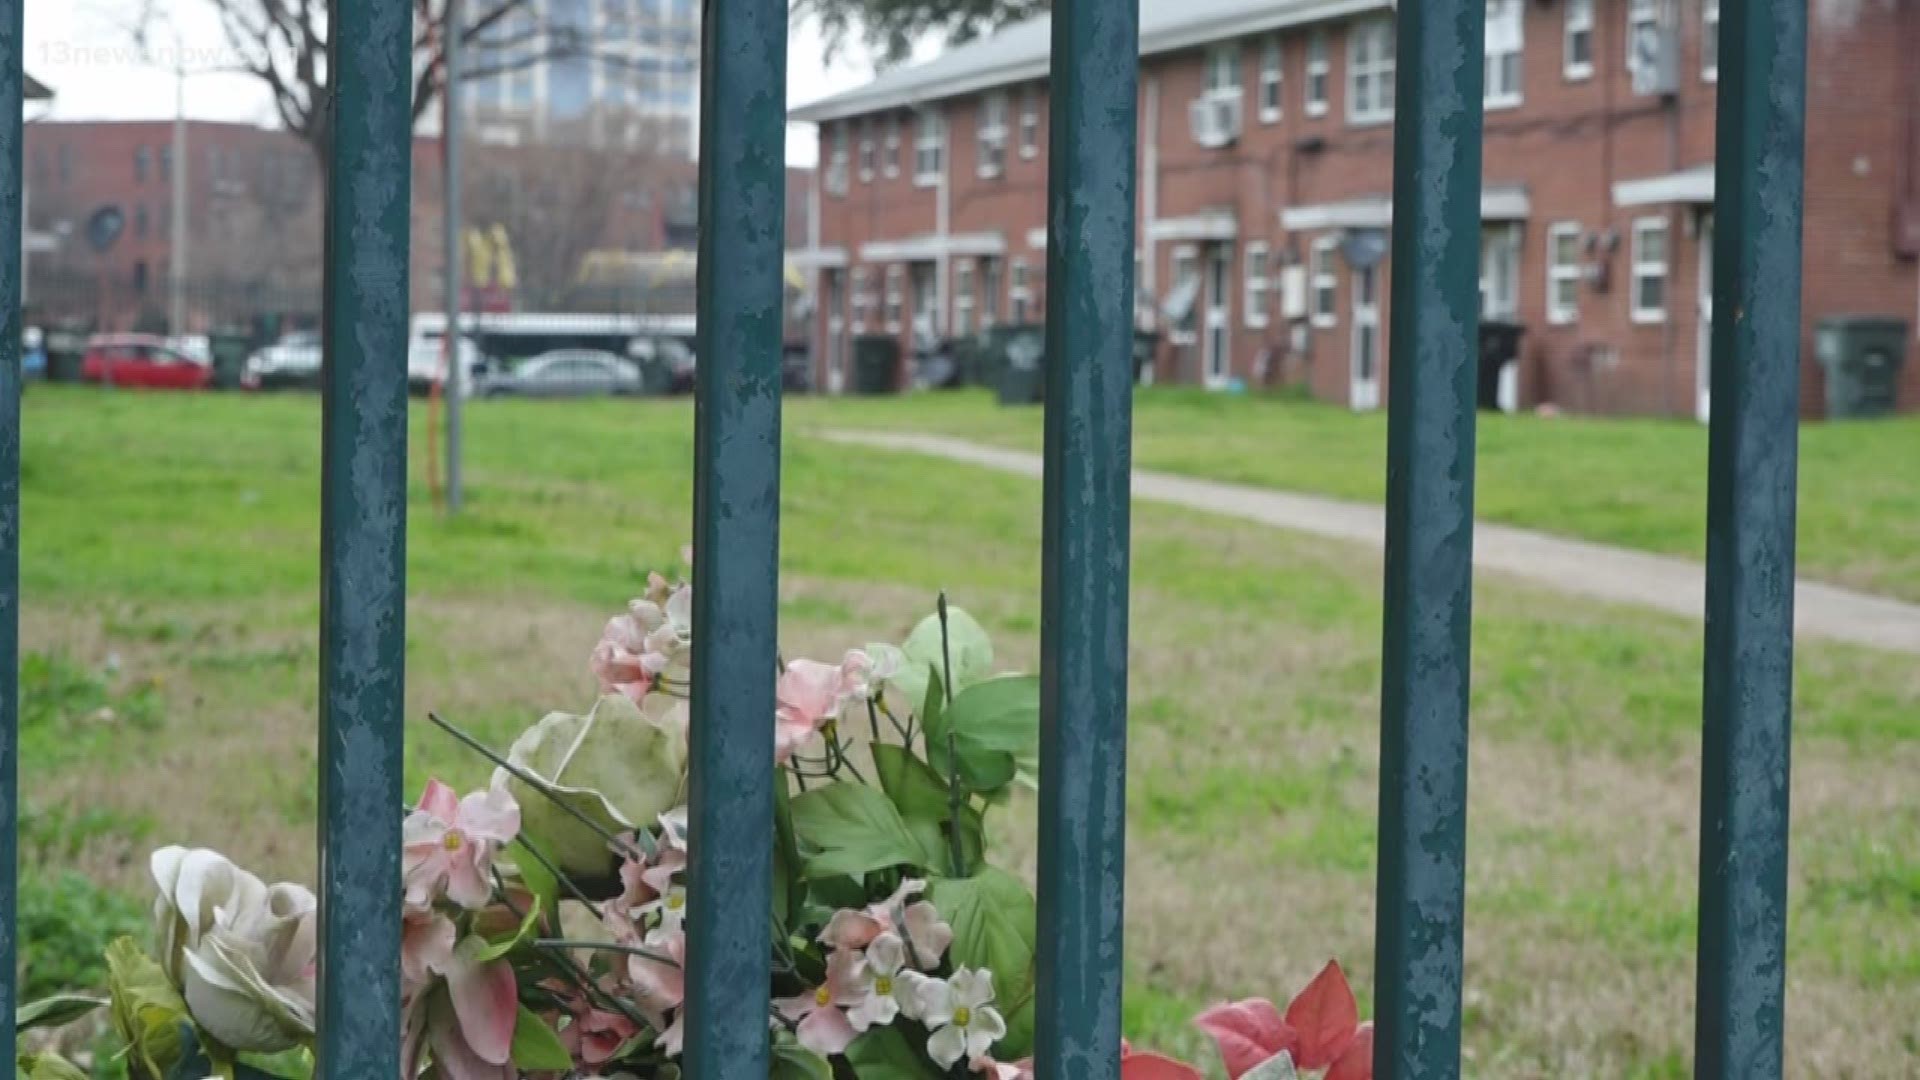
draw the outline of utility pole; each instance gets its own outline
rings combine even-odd
[[[444,244],[445,326],[443,345],[447,359],[445,394],[447,413],[447,473],[446,506],[448,514],[456,514],[462,509],[462,415],[466,376],[460,345],[461,280],[460,137],[461,114],[458,90],[460,84],[461,0],[446,0],[442,37],[444,62],[443,115]]]
[[[172,137],[170,177],[171,201],[169,240],[169,325],[172,335],[186,334],[185,318],[186,304],[185,280],[188,266],[188,247],[190,234],[188,188],[189,169],[185,104],[186,69],[182,42],[176,30],[173,63],[176,93],[176,106]]]

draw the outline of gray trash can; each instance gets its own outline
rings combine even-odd
[[[1833,419],[1864,418],[1891,414],[1895,409],[1910,328],[1903,319],[1878,316],[1834,316],[1820,320],[1815,331],[1815,353],[1825,373],[1827,416]]]
[[[897,393],[900,389],[901,363],[901,350],[898,338],[888,335],[862,335],[853,341],[854,377],[853,392],[863,395],[881,395]]]
[[[1008,335],[1002,354],[998,379],[998,399],[1001,405],[1023,405],[1040,403],[1044,396],[1045,362],[1045,337],[1039,326],[1028,326]]]

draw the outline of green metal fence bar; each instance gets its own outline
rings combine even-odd
[[[16,1007],[16,940],[19,689],[18,673],[20,494],[21,286],[24,195],[22,160],[24,72],[23,41],[23,0],[0,0],[0,217],[5,223],[0,229],[0,1017],[11,1017]],[[15,1033],[11,1024],[0,1024],[6,1031],[0,1038],[1,1064],[15,1060]]]
[[[1425,0],[1398,5],[1387,513],[1376,949],[1378,975],[1376,1075],[1385,1080],[1458,1076],[1460,1067],[1470,629],[1480,226],[1484,7],[1481,0]]]
[[[407,0],[333,0],[329,9],[332,136],[325,231],[321,578],[319,1074],[331,1080],[363,1080],[399,1075],[400,839],[402,780],[407,415],[408,259],[410,177],[412,4]]]
[[[1787,901],[1787,865],[1797,451],[1801,325],[1800,304],[1807,6],[1804,0],[1755,0],[1726,6],[1723,16],[1718,121],[1712,346],[1713,409],[1710,432],[1703,754],[1695,1076],[1719,1080],[1762,1080],[1782,1074]]]
[[[1132,0],[1060,0],[1053,6],[1047,273],[1041,733],[1042,769],[1038,887],[1036,1066],[1040,1080],[1116,1080],[1121,1036],[1131,431],[1138,52],[1138,7]]]
[[[784,0],[709,0],[704,11],[700,142],[695,495],[695,626],[704,646],[693,653],[691,738],[689,918],[686,1057],[690,1080],[727,1080],[768,1075],[768,1012],[774,766],[772,733],[776,644],[785,188],[784,146],[787,9]]]

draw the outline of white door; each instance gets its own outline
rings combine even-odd
[[[1379,380],[1381,337],[1378,285],[1379,267],[1375,266],[1354,269],[1351,289],[1352,329],[1350,407],[1357,411],[1377,409],[1379,405]]]
[[[1696,385],[1696,415],[1699,422],[1706,423],[1710,418],[1713,294],[1713,280],[1712,273],[1714,224],[1713,217],[1709,214],[1703,217],[1699,235],[1699,250]]]
[[[1224,387],[1231,376],[1229,344],[1231,283],[1231,245],[1222,243],[1209,246],[1206,256],[1205,311],[1203,330],[1203,368],[1205,385],[1211,388]]]
[[[844,385],[846,342],[845,304],[845,271],[827,271],[825,292],[826,330],[826,390],[830,393],[840,393]]]

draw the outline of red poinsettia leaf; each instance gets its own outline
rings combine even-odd
[[[1294,1054],[1296,1066],[1304,1070],[1320,1069],[1331,1065],[1352,1040],[1359,1022],[1357,1004],[1351,989],[1337,961],[1330,962],[1289,1005],[1283,1021],[1298,1033],[1299,1048]]]
[[[1325,1076],[1323,1080],[1373,1080],[1373,1056],[1374,1030],[1371,1022],[1360,1026]]]
[[[1230,1080],[1237,1080],[1241,1075],[1284,1050],[1297,1053],[1298,1035],[1272,1003],[1263,999],[1249,999],[1241,1002],[1220,1005],[1201,1014],[1195,1021],[1196,1025],[1213,1038],[1218,1047]]]
[[[1147,1052],[1128,1052],[1123,1055],[1121,1065],[1121,1080],[1203,1080],[1201,1073],[1194,1067],[1157,1053]]]

